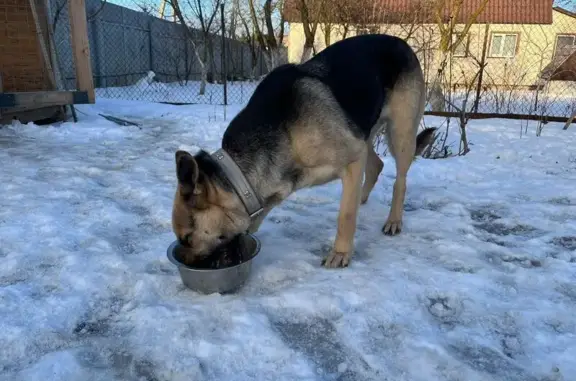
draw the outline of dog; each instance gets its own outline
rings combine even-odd
[[[425,108],[425,83],[419,60],[408,44],[400,38],[383,34],[370,34],[351,37],[334,43],[303,64],[285,64],[274,69],[260,82],[246,105],[231,121],[222,138],[221,148],[216,155],[202,150],[194,155],[179,149],[175,154],[177,184],[172,213],[173,231],[188,255],[203,257],[241,233],[257,231],[268,213],[296,190],[321,185],[339,179],[343,182],[337,224],[337,234],[331,251],[321,262],[327,268],[347,267],[351,260],[358,210],[367,200],[384,166],[373,147],[375,136],[384,131],[397,170],[389,215],[382,229],[384,234],[395,235],[401,232],[407,175],[412,162],[432,141],[435,128],[429,128],[417,133]]]

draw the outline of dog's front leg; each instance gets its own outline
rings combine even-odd
[[[334,245],[332,251],[323,261],[323,265],[328,268],[344,267],[348,266],[353,249],[353,243],[357,220],[357,214],[361,199],[361,194],[363,175],[366,163],[366,153],[364,150],[360,159],[349,164],[345,169],[342,179],[342,194],[338,218],[337,233]]]

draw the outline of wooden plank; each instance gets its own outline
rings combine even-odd
[[[41,91],[39,92],[26,92],[4,93],[0,93],[0,108],[4,108],[9,109],[13,108],[22,109],[30,109],[51,106],[60,106],[72,104],[86,104],[91,103],[87,92],[77,91]]]
[[[85,0],[69,0],[69,9],[71,32],[71,38],[76,74],[77,90],[86,92],[88,95],[89,103],[95,103],[95,98],[93,78],[90,56],[90,52],[86,14]]]
[[[466,113],[466,117],[473,119],[489,119],[496,118],[518,120],[529,120],[549,122],[567,122],[569,118],[565,117],[553,116],[546,116],[526,114],[510,114],[488,113]],[[457,118],[461,117],[459,112],[430,111],[425,111],[424,115],[436,116],[445,117],[453,117]],[[572,121],[576,123],[576,120]]]
[[[10,124],[14,119],[20,121],[21,123],[36,122],[47,119],[51,119],[57,121],[64,120],[62,112],[61,107],[57,106],[50,106],[52,107],[47,107],[23,110],[13,111],[17,109],[8,109],[8,113],[5,112],[0,118],[0,124]]]

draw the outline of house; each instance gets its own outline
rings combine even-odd
[[[445,4],[439,12],[436,1],[418,0],[337,0],[329,6],[314,6],[318,0],[307,0],[309,19],[309,24],[318,23],[315,34],[314,49],[317,52],[325,48],[327,44],[353,35],[369,33],[385,33],[398,36],[407,40],[419,57],[429,83],[436,77],[439,69],[444,66],[443,74],[451,77],[450,83],[456,86],[464,86],[474,81],[483,65],[482,85],[486,87],[525,88],[535,88],[551,77],[544,75],[544,70],[553,70],[554,63],[564,62],[576,49],[576,14],[557,7],[553,7],[552,0],[489,0],[466,32],[465,27],[482,4],[483,0],[464,0],[454,24],[452,38],[452,53],[448,59],[449,65],[443,66],[445,55],[440,51],[442,33],[437,18],[441,15],[444,28],[449,24],[451,11],[450,0],[444,0]],[[290,62],[300,62],[305,39],[300,9],[301,0],[286,0],[283,13],[289,25],[288,44],[288,58]],[[561,91],[566,86],[558,86]]]

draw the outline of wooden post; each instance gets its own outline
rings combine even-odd
[[[89,103],[95,103],[95,96],[93,78],[90,56],[90,51],[88,35],[85,0],[69,0],[69,9],[71,33],[71,38],[76,74],[77,91],[86,91],[88,95]]]

